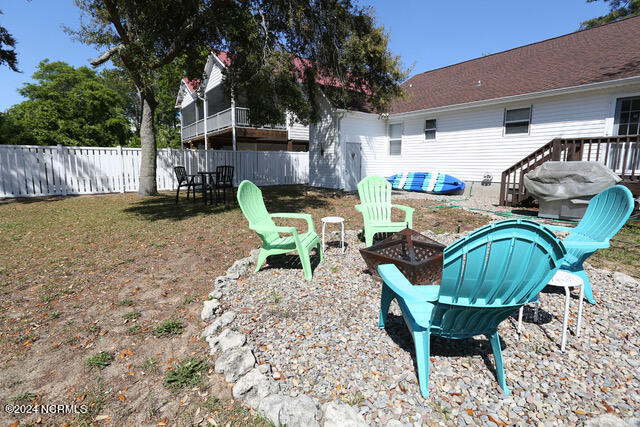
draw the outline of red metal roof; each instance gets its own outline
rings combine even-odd
[[[183,80],[187,86],[187,87],[191,93],[195,92],[199,87],[200,83],[200,79],[196,79],[190,80],[186,77],[183,77],[182,81]]]
[[[402,85],[407,94],[406,98],[395,103],[390,113],[400,113],[530,93],[620,79],[640,75],[640,16],[598,27],[569,34],[419,74],[411,78]]]

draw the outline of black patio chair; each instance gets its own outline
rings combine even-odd
[[[237,201],[234,195],[233,179],[234,171],[234,166],[217,166],[216,170],[215,191],[222,190],[223,192],[223,200],[226,205],[226,189],[229,188],[233,197],[233,199]],[[216,198],[217,200],[217,193]]]
[[[193,191],[193,200],[195,203],[196,195],[196,189],[202,189],[202,183],[196,182],[197,175],[188,175],[184,166],[175,166],[174,169],[178,183],[176,195],[176,203],[178,205],[180,188],[185,186],[187,189],[187,200],[189,200],[189,195],[190,191]]]

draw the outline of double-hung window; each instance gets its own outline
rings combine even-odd
[[[425,127],[424,131],[425,135],[425,140],[435,140],[436,138],[436,119],[429,119],[425,121]]]
[[[401,155],[402,147],[402,122],[397,124],[389,124],[389,154],[393,156],[397,156]]]
[[[504,135],[517,134],[528,134],[531,120],[531,106],[526,108],[510,109],[505,110],[504,129]]]
[[[635,135],[639,133],[640,100],[640,97],[631,97],[627,98],[621,98],[616,101],[616,116],[615,118],[617,127],[617,135],[623,136],[628,135]]]

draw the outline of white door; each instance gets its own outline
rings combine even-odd
[[[345,178],[345,191],[353,191],[357,190],[357,185],[360,181],[361,177],[361,147],[360,143],[347,143],[346,147]]]

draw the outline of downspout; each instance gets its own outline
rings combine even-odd
[[[237,151],[236,132],[236,116],[235,99],[234,94],[232,89],[231,94],[231,114],[232,136],[232,141],[233,151]]]
[[[181,134],[181,149],[184,149],[184,136],[183,138],[184,129],[183,131],[184,126],[182,110],[182,106],[180,109],[180,116]]]
[[[204,146],[206,151],[208,148],[207,127],[208,109],[206,97],[206,90],[204,90],[203,92],[204,96],[203,94],[202,98],[198,92],[198,99],[203,100],[204,114],[203,128],[204,132]],[[197,104],[196,102],[196,106],[197,108]]]
[[[339,168],[342,172],[340,178],[340,182],[341,190],[345,190],[345,183],[346,163],[345,161],[347,153],[346,150],[346,143],[342,144],[341,137],[341,120],[346,116],[345,112],[340,112],[336,114],[337,124],[337,141],[339,148],[341,154],[339,164]]]

